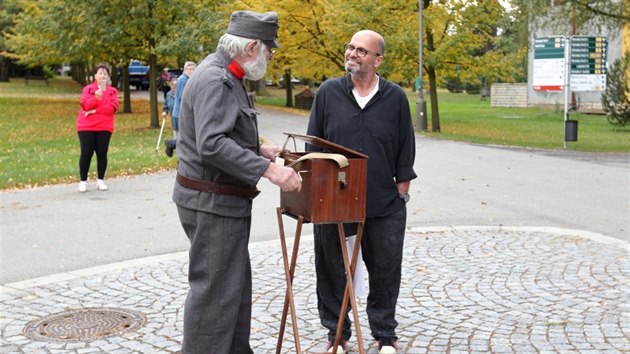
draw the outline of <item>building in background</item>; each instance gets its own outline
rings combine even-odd
[[[555,86],[557,80],[566,70],[559,72],[558,61],[546,61],[539,56],[535,57],[536,51],[535,41],[539,39],[538,45],[542,46],[540,38],[563,37],[568,38],[577,36],[582,38],[575,41],[574,46],[580,40],[585,40],[585,37],[599,37],[598,41],[605,36],[606,52],[602,54],[607,61],[601,64],[608,70],[614,61],[621,58],[623,54],[630,49],[630,27],[626,26],[621,31],[610,31],[604,26],[597,26],[590,24],[577,28],[573,23],[567,23],[566,26],[554,29],[543,27],[538,28],[532,31],[528,53],[528,71],[527,106],[553,106],[563,109],[565,100],[564,83]],[[571,88],[568,100],[571,109],[581,113],[602,113],[601,95],[604,88],[599,85],[593,85],[593,90],[584,91],[584,87],[574,85],[576,92]],[[549,85],[539,85],[535,82],[541,80],[540,74],[544,71],[557,75],[549,79]],[[596,55],[600,57],[600,53],[585,53],[592,58]],[[549,15],[552,16],[564,16],[560,12]],[[593,69],[593,60],[589,60]],[[580,59],[575,59],[575,64]],[[574,48],[574,53],[578,50]]]

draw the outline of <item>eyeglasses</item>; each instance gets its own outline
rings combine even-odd
[[[382,55],[380,53],[368,51],[367,49],[360,47],[356,47],[350,44],[346,44],[344,48],[346,52],[351,52],[356,50],[357,55],[361,57],[365,57],[367,54],[371,54],[377,57]]]
[[[267,55],[267,61],[271,61],[274,56],[276,52],[276,50],[265,44],[260,41],[258,41],[259,45],[262,46],[263,49],[264,47],[263,51],[265,50],[269,51],[269,55]]]

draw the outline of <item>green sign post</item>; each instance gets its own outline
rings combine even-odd
[[[540,37],[535,39],[534,44],[534,59],[564,59],[565,55],[564,49],[565,47],[565,38],[561,36],[562,37]]]

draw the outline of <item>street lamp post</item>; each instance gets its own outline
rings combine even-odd
[[[418,90],[418,98],[416,102],[416,112],[415,117],[416,129],[423,131],[427,131],[426,103],[423,93],[423,0],[419,0],[419,84],[417,88]]]

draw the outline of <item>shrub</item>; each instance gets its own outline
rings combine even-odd
[[[622,58],[615,61],[607,75],[607,83],[605,92],[602,95],[602,103],[604,111],[606,112],[608,121],[613,125],[623,127],[630,122],[630,94],[628,82],[630,78],[630,52],[626,52]]]

